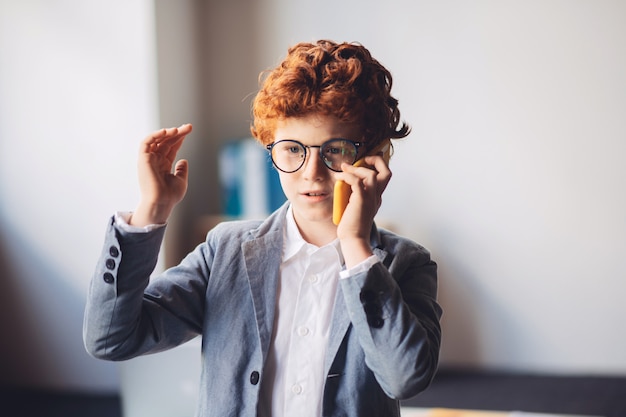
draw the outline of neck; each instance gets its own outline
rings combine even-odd
[[[296,223],[303,239],[307,242],[318,247],[321,247],[331,242],[337,238],[337,228],[331,221],[327,222],[315,222],[299,221],[296,217]]]

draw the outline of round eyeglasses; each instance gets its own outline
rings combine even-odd
[[[300,169],[304,164],[306,160],[307,149],[314,148],[319,148],[319,153],[320,157],[326,166],[333,171],[341,172],[341,163],[353,164],[357,159],[359,149],[364,143],[339,138],[335,138],[327,141],[321,145],[313,146],[304,145],[298,141],[294,140],[281,140],[266,146],[271,156],[272,161],[275,167],[281,171],[287,173],[293,173]]]

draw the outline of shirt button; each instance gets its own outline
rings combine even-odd
[[[297,395],[301,394],[303,390],[301,385],[297,384],[296,384],[292,386],[292,392]]]
[[[259,381],[260,377],[260,375],[258,371],[253,371],[250,376],[250,383],[253,385],[257,385]]]
[[[304,326],[300,326],[297,331],[299,335],[303,337],[309,334],[309,330],[308,328]]]
[[[318,276],[316,275],[313,275],[309,276],[309,282],[314,284],[318,282],[319,280]]]
[[[104,282],[110,284],[114,282],[114,277],[112,273],[106,272],[103,276],[103,278]]]

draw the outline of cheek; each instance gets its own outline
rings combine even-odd
[[[331,175],[330,176],[330,182],[334,185],[339,179],[338,177],[342,174],[332,171]]]
[[[287,174],[279,171],[279,179],[283,192],[288,199],[292,196],[295,191],[294,188],[294,178],[293,174]]]

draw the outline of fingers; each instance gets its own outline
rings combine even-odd
[[[174,176],[179,178],[185,181],[186,182],[188,178],[188,161],[183,159],[177,162],[174,169]]]
[[[341,179],[352,186],[356,186],[357,189],[376,191],[380,196],[386,188],[391,178],[392,174],[384,160],[379,156],[368,156],[364,158],[365,166],[357,167],[347,164],[342,165],[343,174]],[[353,190],[353,192],[358,190]]]
[[[338,237],[345,240],[350,238],[367,239],[370,232],[372,223],[382,203],[382,195],[391,177],[391,172],[381,156],[365,157],[361,166],[355,166],[347,164],[342,164],[342,172],[338,173],[337,180],[343,180],[352,189],[344,214],[338,224]]]
[[[146,141],[155,143],[159,143],[165,140],[175,138],[186,135],[190,133],[192,129],[192,124],[184,124],[179,127],[166,128],[158,130],[150,134],[146,139]]]
[[[173,159],[180,148],[185,137],[192,131],[192,124],[185,124],[178,127],[161,129],[152,133],[146,137],[142,143],[141,151],[145,153],[160,153],[169,158]]]

